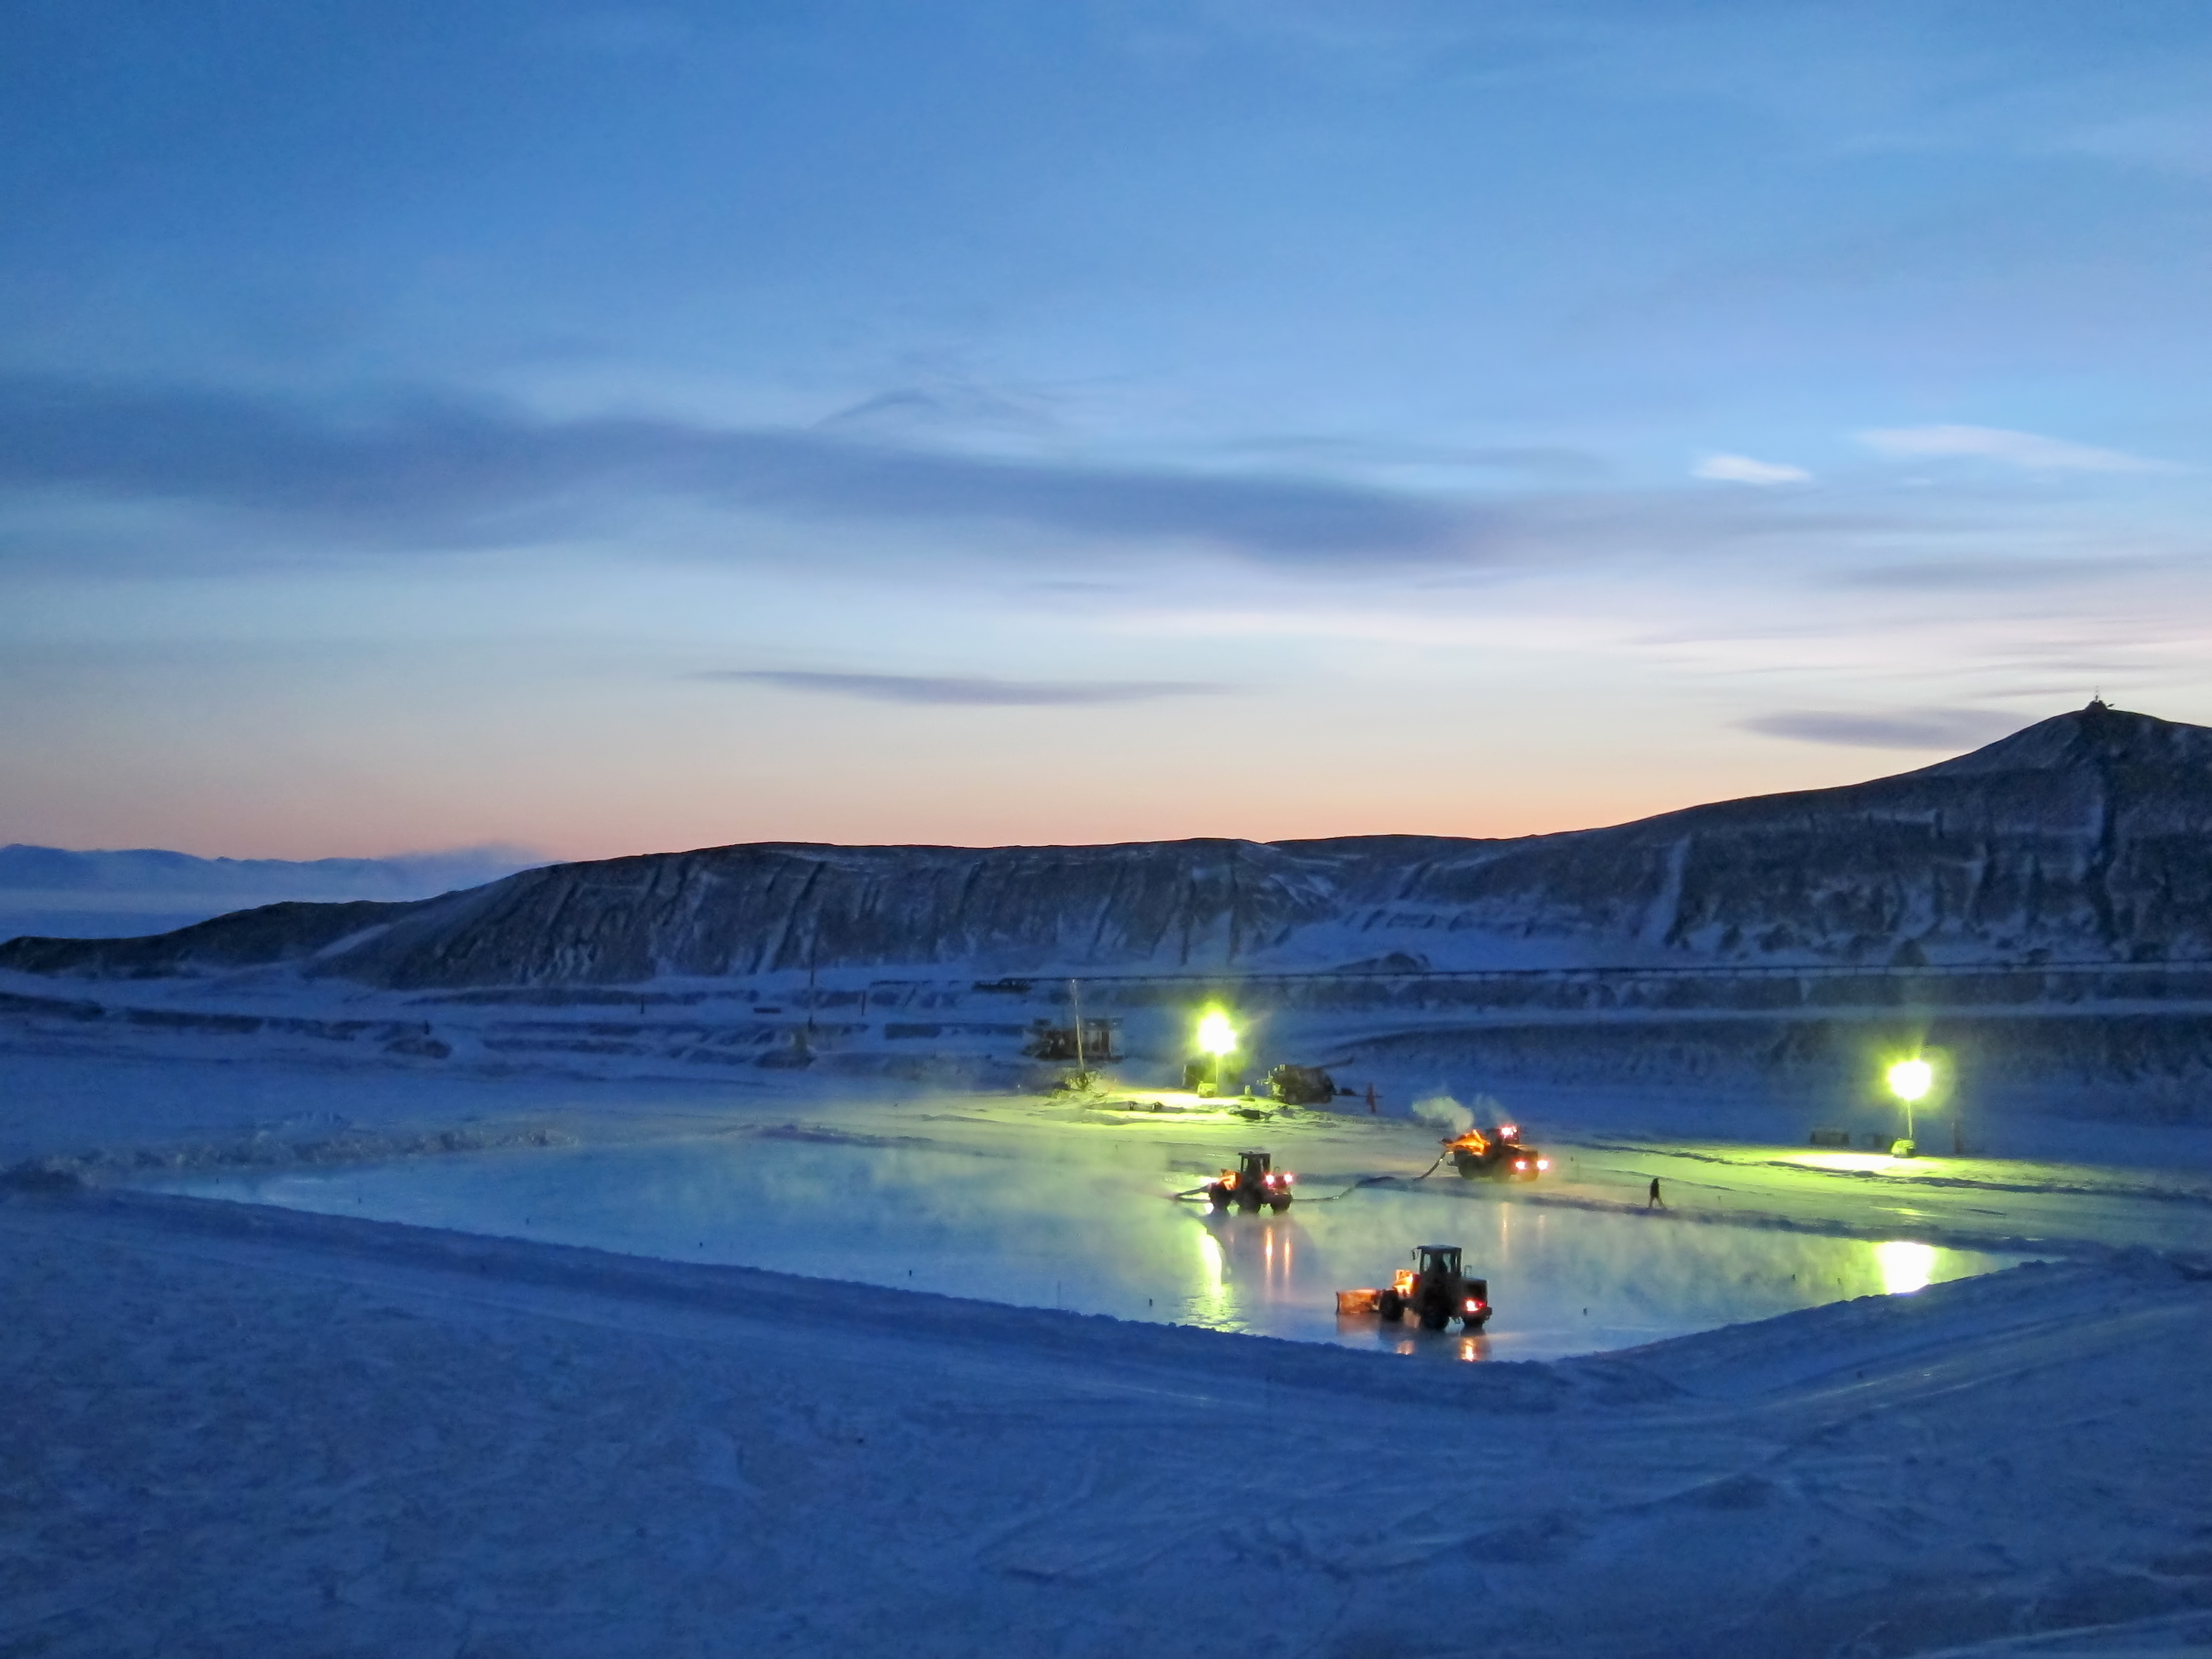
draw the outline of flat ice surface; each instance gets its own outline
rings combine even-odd
[[[767,1132],[639,1145],[546,1149],[165,1183],[186,1193],[672,1259],[738,1265],[995,1301],[1316,1341],[1469,1358],[1550,1358],[1632,1346],[1855,1297],[1907,1291],[2011,1265],[2017,1256],[1543,1203],[1443,1173],[1417,1185],[1304,1193],[1285,1216],[1218,1216],[1167,1194],[1190,1181],[1093,1164],[1061,1166],[1012,1154],[798,1132]],[[1336,1289],[1383,1285],[1422,1242],[1462,1245],[1468,1273],[1487,1278],[1497,1313],[1484,1339],[1432,1338],[1411,1328],[1334,1316]]]

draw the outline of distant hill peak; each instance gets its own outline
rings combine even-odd
[[[2045,719],[1978,750],[1905,775],[1917,777],[1963,776],[2024,771],[2051,771],[2112,766],[2212,767],[2212,728],[2115,708],[2098,696],[2082,708]]]

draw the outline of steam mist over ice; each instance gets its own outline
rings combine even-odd
[[[1413,1243],[1460,1243],[1471,1273],[1489,1278],[1497,1314],[1485,1348],[1499,1358],[1547,1358],[1633,1345],[1831,1302],[1984,1273],[2012,1260],[1987,1253],[1856,1240],[1510,1200],[1449,1174],[1400,1188],[1345,1188],[1311,1177],[1284,1216],[1217,1215],[1170,1196],[1199,1177],[1133,1147],[1069,1148],[1053,1166],[1003,1154],[789,1128],[672,1143],[463,1157],[347,1170],[193,1181],[185,1192],[677,1260],[742,1266],[982,1299],[1362,1347],[1419,1341],[1402,1328],[1334,1317],[1334,1290],[1387,1282]]]
[[[1474,1126],[1480,1114],[1488,1114],[1487,1121],[1495,1123],[1503,1109],[1495,1099],[1487,1096],[1476,1096],[1472,1109],[1447,1094],[1439,1093],[1418,1099],[1410,1109],[1410,1115],[1415,1119],[1454,1136],[1463,1133]]]

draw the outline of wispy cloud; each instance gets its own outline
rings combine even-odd
[[[1765,555],[1838,562],[1911,541],[1930,552],[1962,532],[1963,520],[1945,502],[1797,489],[1468,488],[1467,482],[1352,480],[1328,465],[1202,469],[960,453],[804,428],[731,428],[669,417],[536,418],[501,406],[424,397],[386,400],[364,412],[220,392],[0,377],[0,564],[179,568],[199,562],[235,562],[264,548],[286,559],[324,556],[326,550],[417,552],[613,539],[672,506],[687,512],[684,546],[747,560],[747,537],[697,532],[717,515],[852,525],[933,541],[948,559],[1017,546],[1049,560],[1060,550],[1096,580],[1094,550],[1135,553],[1208,547],[1303,577],[1421,573],[1458,580],[1560,571],[1624,559],[1706,562]],[[1792,483],[1780,463],[1728,457],[1733,477]]]
[[[1889,714],[1810,710],[1785,711],[1741,721],[1742,728],[1769,736],[1826,744],[1897,750],[1961,751],[1983,745],[2018,730],[2022,723],[2016,716],[1978,709],[1933,708],[1901,711]]]
[[[422,398],[351,416],[222,392],[68,383],[19,377],[0,380],[0,489],[64,491],[95,499],[173,501],[307,521],[325,533],[401,546],[532,540],[592,508],[662,496],[818,517],[1006,524],[1085,537],[1206,542],[1267,560],[1480,558],[1489,521],[1480,507],[1404,491],[1310,477],[1102,466],[966,456],[854,440],[822,430],[725,428],[653,417],[538,421],[496,407]]]
[[[1773,486],[1810,482],[1813,475],[1804,468],[1787,464],[1765,462],[1739,454],[1717,453],[1705,457],[1692,470],[1692,476],[1704,479],[1762,486]]]
[[[2176,471],[2172,464],[2027,432],[1972,425],[1948,424],[1911,428],[1871,429],[1856,434],[1861,442],[1883,454],[1911,458],[1984,458],[2031,470],[2136,473]]]
[[[1234,688],[1218,683],[1188,681],[1036,681],[953,675],[899,675],[854,672],[759,670],[709,672],[695,677],[703,679],[764,684],[805,693],[896,703],[1016,707],[1110,705],[1227,694]]]
[[[2108,586],[2117,581],[2146,576],[2169,577],[2189,568],[2191,562],[2179,555],[2110,554],[1939,559],[1875,565],[1840,571],[1832,579],[1838,586],[1899,590],[1952,590],[2006,592],[2087,584]]]
[[[1035,396],[1019,397],[965,380],[938,376],[917,383],[895,386],[836,411],[816,423],[815,429],[846,436],[897,440],[916,434],[961,429],[1000,430],[1031,434],[1050,431],[1054,422],[1048,402]]]
[[[1219,452],[1243,460],[1323,467],[1340,476],[1347,471],[1358,476],[1453,475],[1522,475],[1567,482],[1586,482],[1606,477],[1611,470],[1602,457],[1588,451],[1559,445],[1470,445],[1436,444],[1313,434],[1248,435],[1217,445]]]

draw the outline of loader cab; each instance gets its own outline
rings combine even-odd
[[[1272,1154],[1265,1151],[1249,1151],[1240,1154],[1238,1173],[1239,1183],[1263,1183],[1272,1170]]]
[[[1424,1281],[1435,1282],[1440,1279],[1456,1283],[1462,1272],[1462,1246],[1425,1245],[1418,1248],[1419,1275]]]

